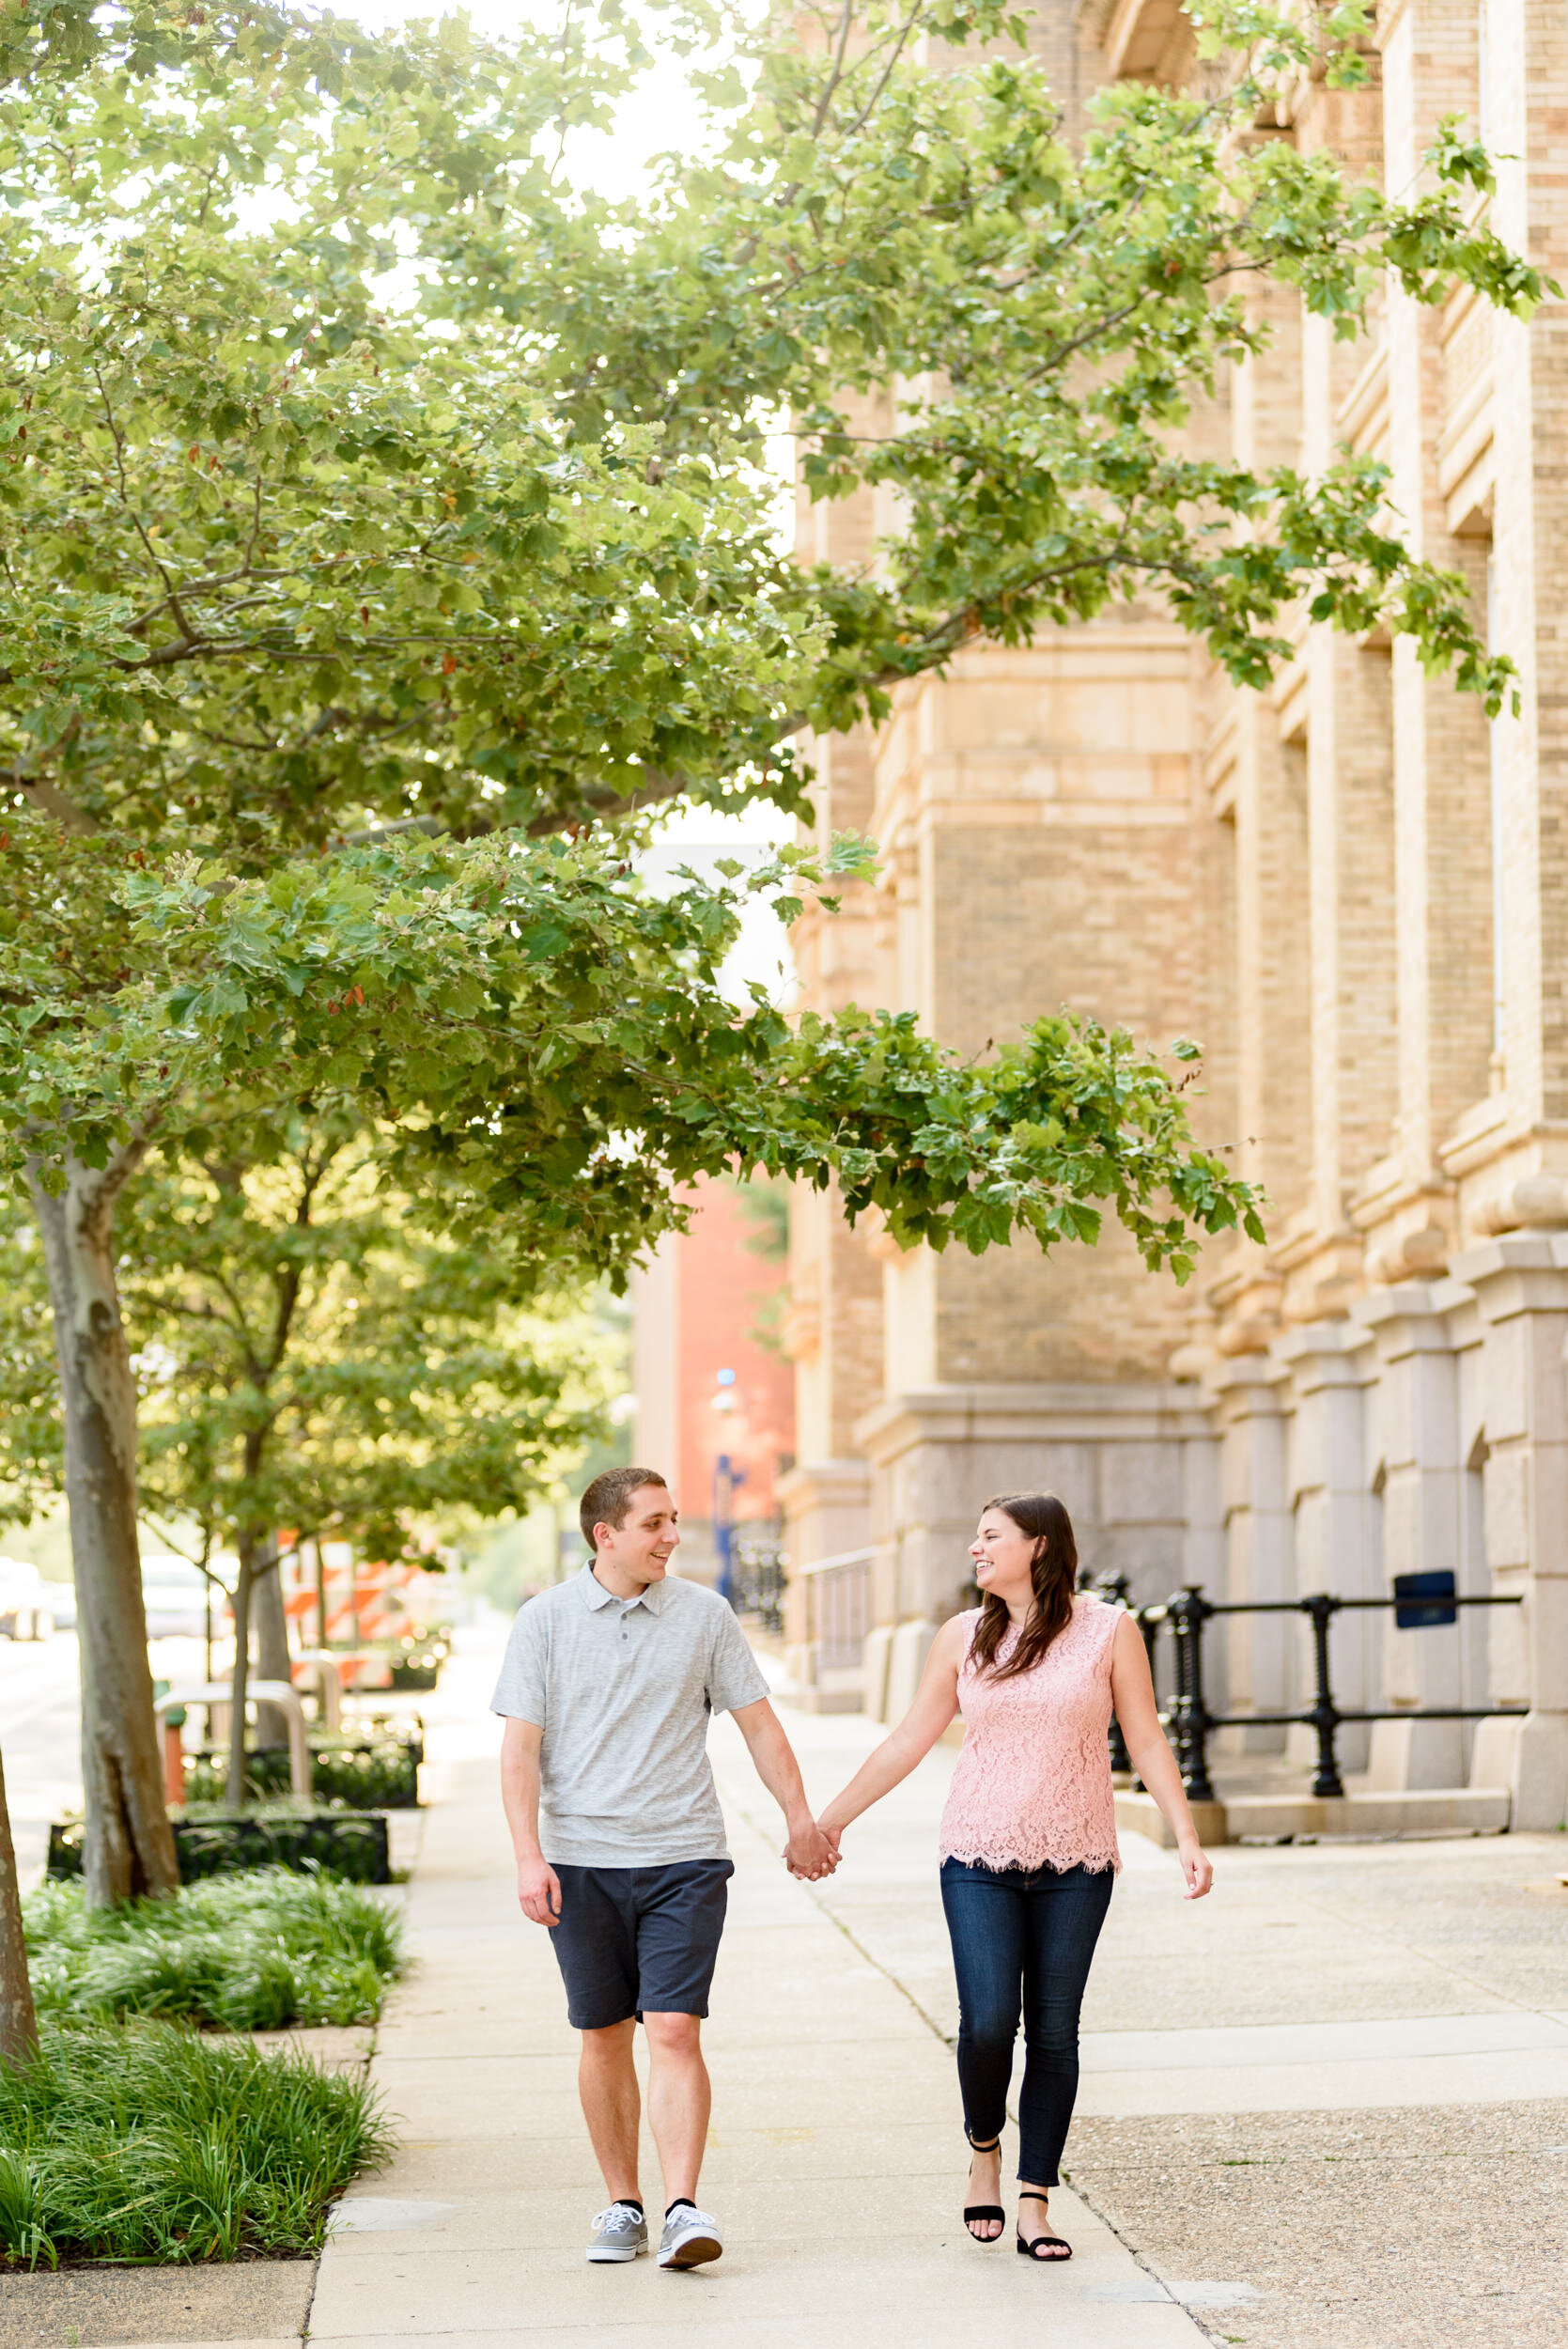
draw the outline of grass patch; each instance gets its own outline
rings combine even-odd
[[[387,1990],[403,1968],[401,1919],[372,1893],[328,1878],[275,1868],[206,1879],[167,1899],[89,1911],[77,1883],[49,1882],[25,1898],[23,1911],[35,1996],[40,2016],[62,2020],[148,2016],[235,2030],[372,2023],[379,2017]]]
[[[322,2246],[328,2211],[358,2171],[385,2158],[392,2139],[365,2085],[311,2063],[171,2026],[143,2023],[125,2028],[91,2024],[46,2030],[39,2059],[18,2067],[0,2063],[0,2263],[30,2268],[75,2261],[164,2264],[314,2255]]]

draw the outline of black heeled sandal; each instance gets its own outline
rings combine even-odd
[[[1006,2211],[1001,2205],[969,2205],[964,2208],[963,2215],[964,2223],[976,2243],[988,2248],[1001,2240],[1005,2226]],[[971,2222],[996,2220],[1000,2226],[996,2236],[983,2236],[972,2233]],[[1001,2139],[986,2145],[970,2139],[971,2152],[1000,2152]]]
[[[1073,2256],[1072,2248],[1061,2236],[1046,2232],[1026,2241],[1019,2229],[1016,2238],[1016,2249],[1018,2255],[1045,2263],[1059,2263]],[[1048,2195],[1025,2191],[1020,2194],[1020,2201],[1030,2199],[1048,2201]]]

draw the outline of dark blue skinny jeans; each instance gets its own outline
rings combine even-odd
[[[1017,2177],[1032,2186],[1054,2186],[1079,2087],[1079,2015],[1092,1959],[1112,1892],[1113,1871],[994,1869],[948,1858],[940,1865],[941,1894],[953,1949],[960,2008],[957,2062],[967,2134],[972,2142],[989,2143],[1001,2135],[1021,2014],[1027,2057],[1019,2099],[1020,2149]]]

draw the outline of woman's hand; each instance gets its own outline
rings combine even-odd
[[[1212,1864],[1195,1836],[1180,1838],[1177,1846],[1178,1859],[1186,1879],[1185,1898],[1192,1900],[1203,1897],[1211,1888],[1213,1877]]]

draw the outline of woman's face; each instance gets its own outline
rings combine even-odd
[[[1027,1600],[1032,1593],[1032,1568],[1038,1538],[1023,1531],[1004,1510],[990,1507],[983,1513],[970,1554],[975,1563],[975,1580],[982,1592],[992,1593],[1006,1601]]]

